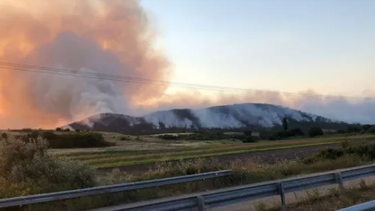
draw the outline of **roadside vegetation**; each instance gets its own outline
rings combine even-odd
[[[333,210],[337,210],[370,201],[375,199],[375,190],[374,192],[375,184],[367,184],[364,180],[360,180],[358,184],[352,185],[343,189],[335,187],[329,188],[325,190],[315,189],[304,191],[299,195],[295,194],[295,198],[293,202],[286,205],[286,210],[297,211],[310,211]],[[281,205],[279,201],[267,202],[261,200],[250,206],[249,210],[262,211],[278,211],[282,209]]]
[[[337,133],[321,135],[324,131],[320,128],[311,128],[307,132],[297,128],[289,128],[287,119],[284,119],[281,131],[276,131],[271,137],[271,141],[260,140],[259,134],[249,131],[227,133],[221,132],[197,131],[197,132],[181,134],[166,134],[159,137],[149,136],[134,136],[119,134],[104,133],[85,131],[68,131],[57,128],[56,131],[49,131],[25,129],[16,132],[15,136],[20,139],[27,141],[35,139],[39,136],[47,141],[49,146],[49,150],[57,157],[67,157],[74,160],[82,161],[95,168],[111,168],[148,164],[167,161],[177,161],[186,159],[205,158],[220,156],[225,156],[255,152],[263,152],[267,151],[305,147],[312,147],[337,144],[343,141],[353,142],[369,140],[375,140],[375,134],[372,134],[373,129],[372,125],[353,127],[355,126],[348,127],[344,134]],[[13,131],[3,133],[1,138],[6,139]]]
[[[50,156],[47,152],[47,147],[48,143],[40,138],[26,142],[23,140],[10,137],[0,142],[0,198],[12,197],[40,193],[65,190],[68,189],[76,189],[94,186],[95,184],[95,179],[94,170],[86,164],[77,161],[73,161],[62,158],[57,158]]]
[[[47,141],[49,148],[54,149],[77,148],[84,148],[105,147],[114,146],[114,143],[109,143],[111,142],[106,141],[101,133],[86,133],[72,132],[74,133],[68,132],[60,133],[58,134],[52,131],[43,131],[36,130],[28,132],[19,134],[14,137],[21,139],[25,142],[29,142],[30,141],[35,140],[39,137]],[[3,139],[7,139],[8,136],[6,132],[2,134]]]
[[[275,140],[286,139],[281,141],[262,141],[250,131],[234,134],[202,132],[178,135],[179,139],[173,139],[169,137],[163,139],[146,136],[139,136],[117,135],[109,133],[95,133],[88,131],[74,131],[58,130],[54,131],[28,130],[2,132],[0,138],[0,198],[3,198],[105,185],[154,179],[228,169],[234,170],[230,177],[219,178],[205,181],[123,193],[109,194],[102,196],[88,197],[49,204],[36,205],[9,209],[5,210],[80,210],[177,195],[265,181],[312,173],[362,165],[372,162],[375,158],[375,144],[371,142],[375,137],[375,130],[373,126],[363,126],[359,129],[353,127],[339,133],[322,135],[323,130],[319,128],[312,128],[308,131],[304,131],[294,128],[290,129],[286,124],[277,134]],[[321,146],[341,143],[341,147],[322,150],[313,156],[300,160],[283,160],[274,164],[258,162],[253,159],[233,159],[227,162],[220,162],[211,157],[229,155],[313,146]],[[155,168],[140,172],[125,172],[117,170],[116,167],[128,166],[155,163]],[[98,171],[94,169],[111,167],[114,171]],[[135,143],[139,144],[132,148],[127,147]],[[140,150],[140,146],[148,146]],[[159,149],[159,144],[164,146]]]
[[[117,150],[113,151],[91,152],[80,151],[76,152],[62,153],[57,154],[59,157],[64,156],[85,162],[96,168],[102,168],[126,166],[159,162],[168,161],[176,161],[184,159],[201,158],[238,154],[245,153],[297,148],[301,147],[316,146],[332,144],[340,144],[342,141],[355,142],[375,139],[375,135],[358,135],[358,136],[318,138],[312,139],[303,139],[289,140],[274,142],[262,142],[241,144],[228,142],[225,144],[212,144],[203,146],[178,148],[172,150],[168,149],[156,150]]]
[[[375,198],[375,183],[366,182],[365,180],[360,180],[357,184],[348,186],[345,189],[339,190],[339,188],[332,188],[325,192],[321,191],[318,189],[307,191],[305,192],[305,196],[297,197],[295,203],[287,204],[287,211],[312,211],[333,210],[337,210],[374,200]],[[278,211],[281,209],[280,205],[268,205],[262,202],[255,205],[256,211]]]
[[[12,137],[1,140],[0,155],[1,160],[0,165],[1,172],[0,177],[0,197],[3,198],[40,193],[73,189],[145,180],[192,174],[219,170],[230,169],[234,172],[230,177],[226,177],[186,184],[174,185],[166,187],[97,196],[46,204],[28,206],[10,210],[52,210],[75,210],[79,210],[119,204],[196,192],[277,179],[298,175],[307,174],[367,164],[373,160],[370,154],[375,153],[375,146],[364,144],[354,144],[343,142],[342,149],[345,153],[339,155],[330,149],[317,153],[314,157],[303,160],[284,161],[273,164],[258,163],[253,160],[234,160],[228,164],[214,161],[208,162],[198,159],[187,161],[181,161],[173,164],[162,162],[158,164],[156,169],[146,171],[141,174],[133,174],[129,172],[122,172],[116,169],[111,172],[97,172],[87,165],[79,161],[53,156],[48,153],[48,142],[39,137],[35,140],[26,141],[22,139],[16,139]],[[363,151],[362,148],[370,148],[370,151]]]

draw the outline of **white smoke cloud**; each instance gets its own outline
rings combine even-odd
[[[322,96],[312,91],[308,91],[294,94],[288,93],[264,91],[254,91],[243,94],[239,93],[235,94],[222,92],[223,93],[212,92],[212,95],[203,94],[198,90],[193,90],[189,92],[181,92],[174,94],[165,94],[158,102],[154,110],[164,110],[174,108],[200,108],[217,105],[227,105],[239,103],[265,103],[285,106],[295,109],[329,118],[350,123],[375,124],[375,96],[372,98],[371,91],[367,91],[367,93],[370,98],[357,98],[338,96]]]
[[[57,113],[69,119],[73,119],[78,114],[85,116],[91,115],[96,113],[111,112],[122,112],[127,111],[128,102],[126,97],[121,90],[124,84],[117,83],[107,80],[90,79],[71,76],[52,75],[48,74],[22,73],[28,83],[34,84],[29,91],[33,97],[31,103],[47,113]],[[124,70],[119,61],[115,56],[101,48],[97,43],[86,37],[80,37],[71,32],[64,32],[57,36],[53,42],[36,48],[31,58],[26,58],[24,62],[29,64],[33,61],[46,66],[54,66],[63,69],[71,69],[86,73],[98,73],[105,72],[109,74],[120,75],[124,71],[128,73],[134,71],[133,69]]]
[[[167,81],[171,80],[173,76],[168,60],[165,55],[155,50],[153,46],[154,37],[145,12],[136,0],[83,0],[77,1],[55,0],[0,0],[0,61],[76,70],[94,73],[121,75]],[[193,108],[246,102],[278,104],[348,122],[375,123],[375,104],[373,99],[361,100],[346,99],[341,97],[332,98],[320,97],[313,98],[305,93],[291,96],[275,92],[259,91],[243,94],[215,93],[208,95],[196,90],[188,90],[175,94],[164,93],[168,87],[164,86],[118,83],[112,81],[14,71],[0,67],[0,128],[27,127],[54,127],[98,113],[109,112],[141,115],[156,110],[174,108]],[[367,90],[367,95],[375,92]]]
[[[154,37],[146,14],[136,0],[123,1],[119,0],[82,0],[73,2],[62,0],[36,0],[32,1],[22,0],[15,2],[11,0],[1,0],[0,5],[0,30],[2,34],[0,38],[0,60],[17,64],[25,64],[103,74],[120,75],[168,81],[172,76],[167,58],[161,53],[155,50],[153,46]],[[18,71],[0,67],[0,127],[53,127],[95,114],[104,112],[125,113],[132,113],[128,106],[134,106],[140,102],[158,97],[164,93],[166,87],[147,84],[141,85],[83,78],[25,72]]]

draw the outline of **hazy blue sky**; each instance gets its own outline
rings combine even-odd
[[[160,42],[174,65],[175,73],[175,81],[224,86],[298,92],[311,89],[324,94],[329,93],[351,95],[358,95],[363,94],[365,90],[375,91],[375,1],[365,0],[211,0],[142,0],[141,4],[151,13],[151,17],[159,33]]]

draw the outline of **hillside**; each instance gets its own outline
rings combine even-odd
[[[280,126],[283,118],[287,117],[292,127],[305,127],[318,126],[331,129],[342,128],[345,123],[334,121],[327,118],[280,106],[267,104],[254,104],[249,103],[245,104],[240,104],[210,107],[202,109],[176,109],[165,111],[159,111],[140,117],[136,117],[120,114],[105,113],[92,116],[86,119],[67,125],[74,129],[85,129],[130,133],[141,133],[173,131],[204,129],[220,129],[225,130],[250,128],[265,129]]]

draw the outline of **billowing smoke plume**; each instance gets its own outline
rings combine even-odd
[[[169,81],[172,77],[169,63],[165,56],[153,48],[153,32],[145,12],[136,0],[16,0],[0,0],[0,62],[34,65],[96,73],[119,75]],[[0,128],[27,127],[54,127],[101,112],[109,112],[135,114],[134,107],[143,109],[140,115],[153,110],[180,107],[198,107],[245,102],[271,103],[288,106],[328,117],[351,122],[375,122],[375,100],[365,100],[355,101],[343,98],[312,97],[306,94],[290,96],[285,94],[262,91],[243,94],[222,94],[212,93],[205,95],[199,91],[189,90],[173,95],[166,93],[166,86],[132,84],[103,80],[25,72],[0,67]]]
[[[137,77],[150,78],[158,80],[169,80],[171,76],[167,59],[152,48],[153,34],[150,28],[147,17],[137,1],[133,0],[81,0],[77,1],[55,0],[17,0],[0,0],[0,61],[22,64],[26,64],[99,73]],[[55,75],[46,75],[28,72],[23,72],[0,67],[0,128],[9,127],[48,127],[53,126],[96,113],[105,112],[126,112],[128,107],[135,103],[155,98],[164,93],[166,87],[147,85],[134,85],[123,83],[115,83],[110,81]]]

